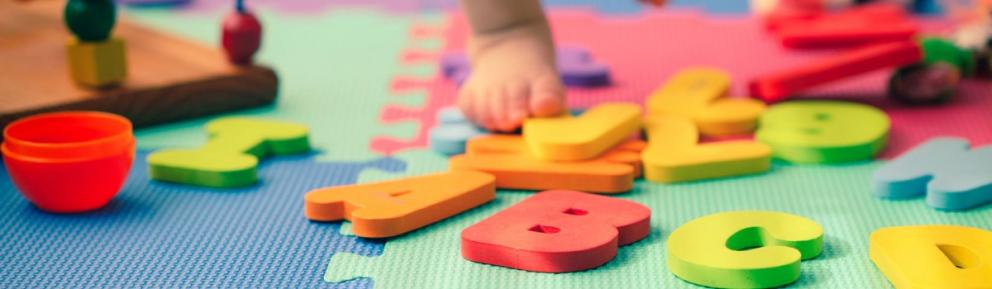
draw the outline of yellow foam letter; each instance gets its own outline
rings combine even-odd
[[[599,105],[590,109],[578,117],[538,118],[526,120],[523,127],[523,136],[533,154],[540,159],[566,161],[590,159],[600,155],[633,134],[640,128],[641,108],[636,104],[613,103]]]
[[[897,289],[987,289],[992,288],[992,232],[970,227],[934,225],[932,226],[910,226],[882,228],[871,234],[869,248],[870,258]]]
[[[663,114],[684,116],[690,118],[697,126],[702,134],[716,136],[723,135],[748,134],[754,130],[758,118],[766,108],[763,102],[748,98],[731,98],[727,96],[731,81],[730,76],[725,72],[720,70],[707,68],[693,68],[680,71],[669,79],[667,83],[652,93],[647,102],[650,114],[655,115]]]
[[[752,141],[729,141],[706,144],[698,144],[698,133],[695,125],[688,118],[672,115],[657,115],[649,118],[645,124],[649,140],[647,148],[642,152],[645,178],[650,181],[667,183],[741,175],[766,171],[770,168],[771,149],[766,145]]]

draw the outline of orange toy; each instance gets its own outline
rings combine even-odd
[[[488,172],[496,177],[496,186],[500,188],[535,190],[557,189],[574,190],[601,193],[618,193],[628,191],[632,188],[634,179],[640,174],[640,151],[646,146],[642,141],[636,140],[627,141],[616,146],[597,158],[590,160],[571,162],[558,162],[541,160],[531,155],[521,137],[506,135],[490,135],[474,138],[467,143],[466,154],[455,156],[449,160],[449,168],[454,171],[470,170]]]
[[[319,221],[335,221],[346,219],[352,222],[355,235],[367,238],[380,238],[396,236],[409,232],[483,204],[495,198],[494,176],[485,173],[468,171],[457,171],[368,184],[352,185],[313,190],[305,195],[305,214],[308,219]]]

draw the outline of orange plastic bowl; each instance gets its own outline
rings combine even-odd
[[[75,111],[40,114],[20,119],[4,128],[4,142],[0,147],[6,168],[14,184],[25,197],[42,210],[60,213],[85,212],[103,207],[117,194],[127,177],[134,158],[135,142],[130,121],[123,117],[111,113]]]

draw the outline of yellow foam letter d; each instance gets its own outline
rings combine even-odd
[[[870,258],[897,289],[957,289],[961,288],[978,289],[992,289],[992,232],[970,227],[934,225],[936,226],[910,226],[882,228],[871,234],[869,248]]]

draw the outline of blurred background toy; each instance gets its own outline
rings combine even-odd
[[[243,0],[236,0],[234,10],[224,18],[222,26],[222,46],[228,58],[232,63],[241,65],[250,64],[255,53],[259,50],[261,43],[261,33],[262,28],[260,23],[253,13],[246,8]]]

